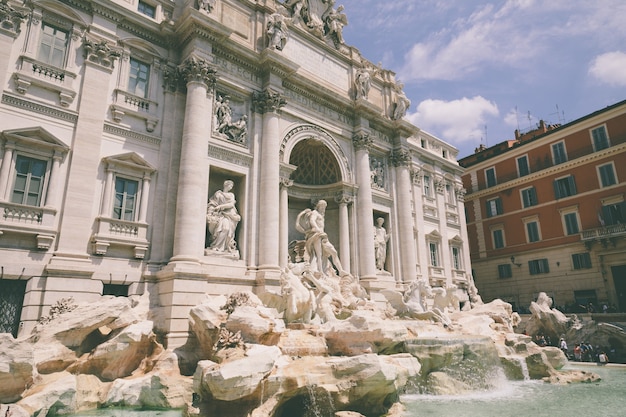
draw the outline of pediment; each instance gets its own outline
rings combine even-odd
[[[134,152],[131,152],[122,154],[110,156],[103,159],[110,167],[122,167],[129,168],[134,170],[141,171],[149,173],[156,171],[156,168],[154,167],[139,155]]]
[[[7,130],[3,131],[2,135],[6,140],[10,140],[20,144],[33,146],[39,148],[43,147],[60,151],[65,152],[69,151],[69,146],[42,127],[37,126],[35,127]]]

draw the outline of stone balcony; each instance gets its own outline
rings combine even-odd
[[[144,223],[101,217],[97,218],[97,230],[92,239],[94,254],[99,255],[106,255],[109,247],[113,245],[117,246],[132,247],[135,259],[143,259],[149,247],[149,242],[147,238],[148,225]]]
[[[73,83],[77,76],[72,72],[46,64],[28,56],[21,56],[18,65],[18,71],[14,73],[15,86],[18,92],[22,94],[26,94],[30,87],[34,85],[59,94],[59,102],[62,107],[69,107],[72,103],[77,94],[73,87]]]
[[[615,224],[592,229],[583,230],[581,234],[581,239],[587,248],[590,249],[594,242],[599,242],[605,249],[609,244],[615,246],[617,239],[622,238],[626,238],[626,224]]]
[[[51,246],[58,232],[55,227],[57,214],[57,210],[52,208],[30,206],[6,202],[0,202],[0,235],[7,233],[11,233],[35,236],[37,244],[37,249],[44,250],[48,250]]]

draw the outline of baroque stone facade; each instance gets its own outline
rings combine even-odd
[[[10,287],[16,295],[11,315],[0,330],[24,334],[59,300],[70,296],[87,301],[102,294],[125,295],[150,292],[156,322],[171,347],[186,343],[188,310],[208,293],[214,295],[247,289],[260,293],[278,288],[281,270],[298,257],[289,250],[304,236],[295,228],[297,214],[325,199],[325,230],[339,255],[343,268],[358,278],[374,300],[385,302],[381,290],[399,288],[419,277],[436,286],[456,286],[464,292],[472,281],[457,149],[410,124],[404,116],[410,103],[392,71],[372,64],[344,40],[345,11],[321,0],[311,0],[305,10],[298,1],[213,0],[140,0],[135,2],[52,0],[31,2],[3,1],[0,34],[1,117],[0,150],[0,294]],[[375,224],[387,229],[385,259],[375,259]]]

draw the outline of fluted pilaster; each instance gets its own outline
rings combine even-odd
[[[398,149],[393,152],[390,159],[395,167],[396,174],[397,190],[396,202],[397,203],[399,243],[401,266],[401,281],[408,282],[416,278],[417,274],[416,263],[416,251],[414,233],[414,225],[412,208],[411,203],[411,187],[412,181],[410,168],[411,162],[411,155],[409,151],[405,149]]]

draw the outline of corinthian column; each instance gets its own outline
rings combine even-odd
[[[207,97],[207,92],[212,91],[215,83],[215,71],[206,61],[192,57],[186,60],[179,69],[180,74],[186,83],[187,89],[181,148],[173,250],[172,262],[190,262],[197,263],[204,250],[208,174],[207,151],[208,134],[211,130],[212,97]]]
[[[358,132],[353,137],[353,143],[356,153],[356,160],[355,164],[356,170],[356,181],[359,188],[357,198],[357,240],[359,244],[359,274],[361,279],[375,279],[376,275],[375,256],[373,228],[373,212],[369,158],[369,148],[374,141],[366,132]]]
[[[267,89],[254,95],[253,102],[256,112],[263,114],[263,130],[261,144],[260,186],[259,203],[259,271],[264,272],[279,271],[280,246],[279,241],[279,226],[280,212],[276,208],[276,204],[279,200],[280,168],[280,162],[279,153],[280,149],[279,122],[278,112],[286,103],[283,97],[277,92]]]
[[[280,182],[280,199],[279,214],[280,218],[279,241],[279,265],[281,269],[287,267],[288,263],[288,233],[289,229],[288,218],[288,188],[293,185],[293,181],[288,178],[281,177]]]
[[[399,244],[401,264],[401,277],[403,282],[409,282],[416,278],[417,274],[416,265],[416,255],[414,233],[414,225],[411,204],[411,175],[410,171],[411,157],[410,152],[405,149],[394,150],[391,156],[391,160],[395,168],[396,173],[397,191],[396,200],[397,204]]]
[[[350,272],[351,268],[351,260],[349,230],[349,221],[348,204],[351,204],[353,200],[351,196],[341,193],[335,199],[339,207],[339,246],[340,258],[342,266],[345,271]]]

